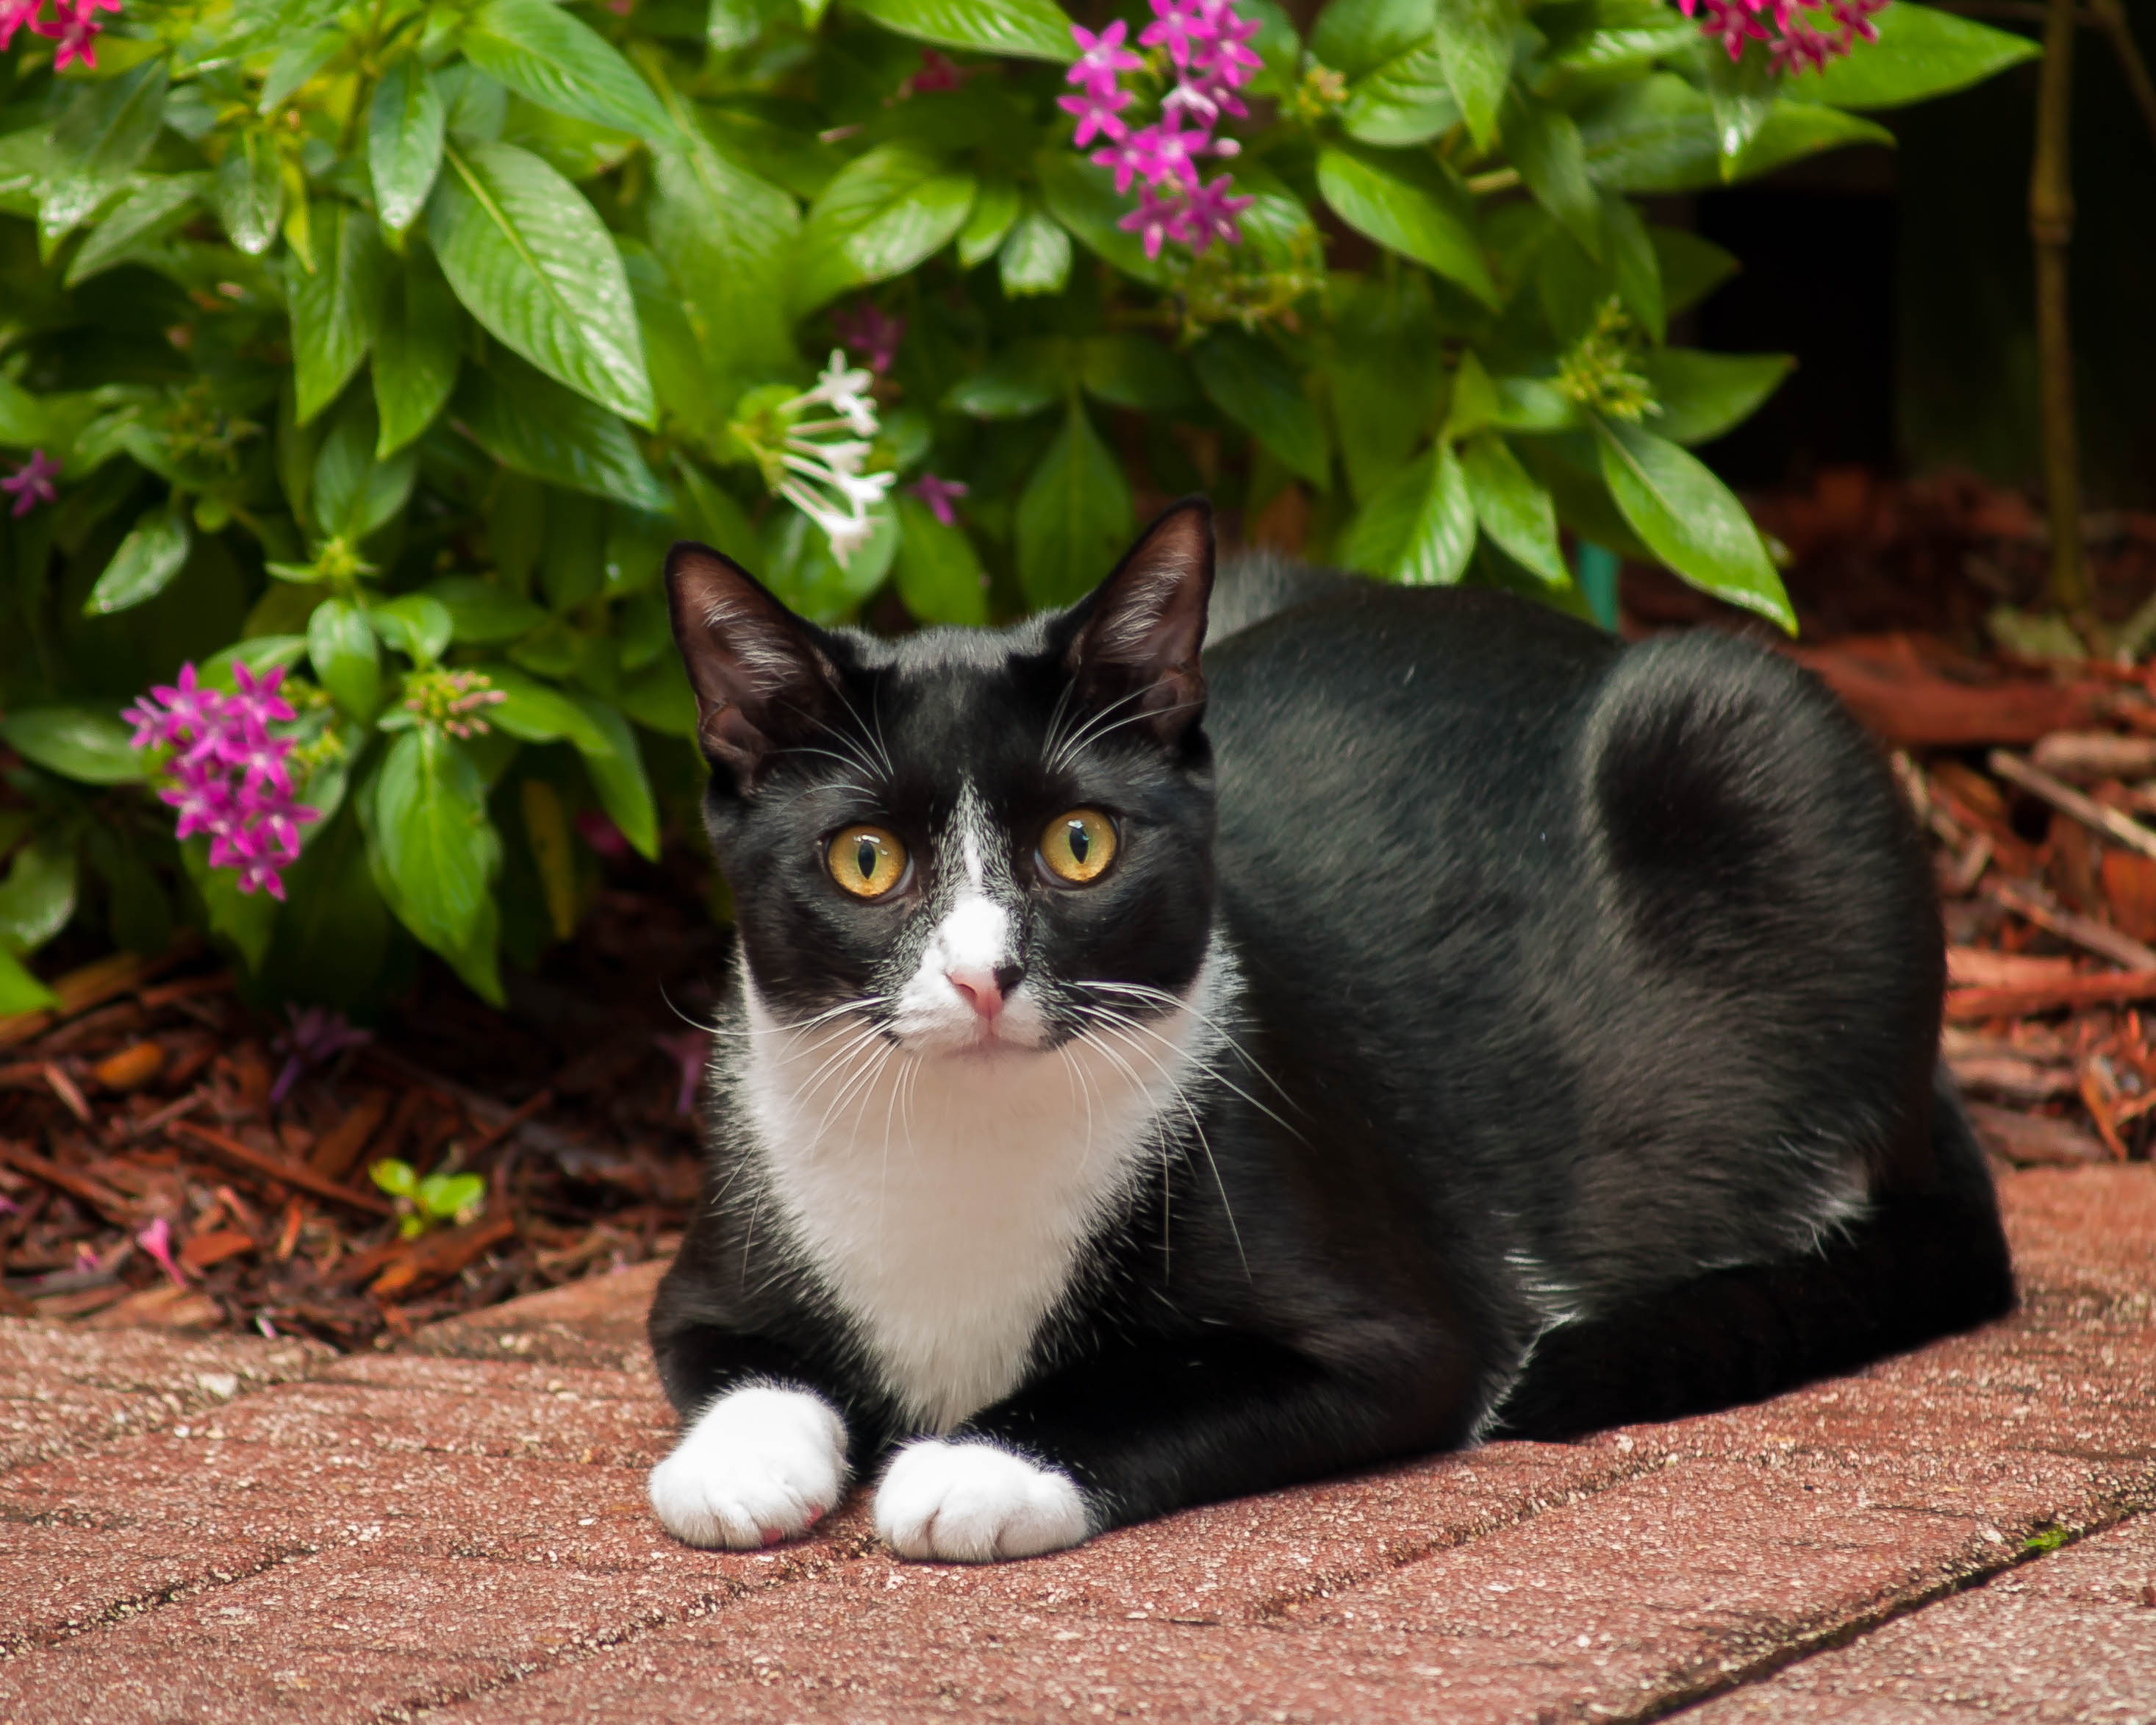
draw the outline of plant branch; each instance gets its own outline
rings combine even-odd
[[[2095,27],[2102,30],[2110,42],[2134,100],[2151,131],[2152,141],[2156,141],[2156,85],[2134,39],[2121,0],[2088,0],[2094,15]]]
[[[2072,0],[2051,0],[2046,29],[2030,199],[2030,232],[2035,256],[2036,312],[2043,466],[2051,543],[2050,579],[2051,599],[2070,619],[2079,621],[2091,610],[2082,548],[2068,262],[2074,219],[2070,163],[2073,50],[2076,21]]]

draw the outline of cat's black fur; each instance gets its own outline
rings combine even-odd
[[[1625,646],[1551,612],[1485,591],[1405,591],[1262,564],[1222,582],[1229,631],[1191,663],[1211,578],[1209,523],[1190,507],[1166,516],[1109,584],[1073,609],[996,633],[937,631],[894,641],[794,624],[715,554],[678,548],[669,577],[715,764],[710,825],[735,895],[744,955],[767,997],[805,1017],[910,957],[883,950],[895,933],[817,878],[822,837],[865,813],[844,755],[874,748],[898,768],[875,816],[900,832],[929,831],[963,775],[1023,834],[1074,802],[1111,808],[1129,828],[1112,892],[1047,893],[1024,932],[1027,973],[1186,986],[1216,934],[1240,963],[1240,991],[1219,1011],[1243,1050],[1194,1087],[1204,1137],[1176,1128],[1166,1176],[1136,1183],[1036,1339],[1024,1383],[963,1424],[1068,1472],[1096,1528],[1494,1434],[1552,1437],[1753,1399],[1999,1315],[2013,1303],[2011,1273],[1984,1160],[1936,1061],[1943,966],[1940,925],[1925,852],[1874,749],[1825,689],[1783,658],[1707,632]],[[845,1415],[857,1470],[908,1434],[870,1358],[752,1197],[721,1035],[713,1170],[706,1202],[654,1307],[650,1332],[666,1392],[685,1415],[755,1378],[813,1388]],[[1074,768],[1043,774],[1043,739],[1068,699],[1144,719],[1104,732]],[[1138,605],[1145,575],[1154,607],[1103,657],[1103,613]],[[752,659],[766,667],[766,693],[729,706]]]

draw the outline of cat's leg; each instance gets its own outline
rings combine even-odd
[[[1034,1554],[1078,1543],[1096,1532],[1198,1503],[1280,1487],[1395,1456],[1445,1447],[1466,1439],[1476,1411],[1463,1358],[1438,1349],[1396,1374],[1345,1376],[1274,1341],[1234,1335],[1119,1347],[1065,1367],[982,1413],[944,1438],[919,1439],[899,1450],[877,1487],[874,1512],[878,1535],[904,1557],[979,1562]]]
[[[702,1329],[670,1337],[660,1354],[669,1397],[684,1413],[685,1429],[674,1450],[652,1470],[648,1484],[649,1500],[660,1522],[677,1537],[697,1547],[755,1549],[803,1533],[840,1501],[849,1482],[848,1431],[834,1396],[814,1383],[795,1359],[760,1339]]]

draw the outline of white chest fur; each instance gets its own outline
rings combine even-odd
[[[853,1017],[798,1032],[778,1024],[748,985],[749,1052],[742,1095],[783,1227],[865,1338],[888,1388],[924,1429],[942,1433],[1016,1387],[1040,1326],[1065,1295],[1083,1244],[1106,1210],[1162,1166],[1160,1120],[1183,1120],[1177,1094],[1214,1056],[1208,1010],[1226,960],[1216,955],[1201,971],[1187,1007],[1133,1029],[1087,1033],[1055,1050],[1005,1049],[991,1053],[910,1053],[871,1035]]]

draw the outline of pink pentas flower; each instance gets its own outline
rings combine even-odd
[[[54,19],[32,18],[31,28],[37,33],[56,40],[54,70],[62,71],[76,62],[94,70],[95,66],[95,44],[103,28],[93,17],[89,6],[77,11],[66,8],[65,0],[55,0],[55,4],[62,8]]]
[[[1189,64],[1194,53],[1209,49],[1218,40],[1223,8],[1209,8],[1200,0],[1150,0],[1155,21],[1147,26],[1137,39],[1142,46],[1164,46],[1173,64],[1179,69]]]
[[[956,90],[963,87],[968,75],[946,55],[932,49],[922,50],[919,68],[906,80],[907,93],[916,95]]]
[[[1133,132],[1129,142],[1142,152],[1140,171],[1153,186],[1177,179],[1194,189],[1199,182],[1195,158],[1214,142],[1209,133],[1200,131],[1185,131],[1178,126],[1174,116],[1167,116],[1157,125]]]
[[[1121,73],[1143,68],[1143,59],[1122,45],[1128,28],[1123,21],[1116,20],[1096,34],[1075,24],[1070,32],[1081,54],[1066,73],[1066,81],[1098,92],[1116,90]]]
[[[1232,178],[1225,174],[1218,176],[1187,196],[1178,232],[1173,236],[1199,253],[1216,240],[1232,245],[1241,244],[1242,237],[1237,218],[1255,201],[1251,196],[1231,197]]]
[[[905,318],[885,312],[871,301],[863,300],[831,316],[833,333],[844,346],[856,354],[872,373],[880,375],[889,371],[906,331]]]
[[[954,500],[968,495],[969,488],[966,482],[943,479],[931,472],[925,472],[906,489],[922,501],[940,523],[946,526],[954,525],[956,519]]]
[[[12,475],[0,481],[0,488],[14,497],[11,514],[18,518],[29,513],[38,503],[55,502],[56,492],[52,481],[60,471],[60,465],[47,456],[42,448],[33,449],[28,461]],[[0,32],[0,49],[6,47],[6,34]]]
[[[319,1007],[297,1007],[288,1002],[285,1008],[289,1027],[273,1045],[286,1053],[286,1059],[269,1094],[271,1104],[280,1104],[306,1067],[321,1065],[344,1051],[365,1045],[372,1040],[372,1032],[352,1026],[342,1013]],[[270,885],[274,895],[281,896],[281,884]]]
[[[1139,188],[1137,206],[1118,220],[1118,229],[1139,234],[1147,257],[1157,258],[1165,240],[1172,237],[1180,239],[1183,205],[1180,187],[1172,187],[1166,196],[1150,183]]]
[[[4,52],[10,47],[17,33],[27,24],[35,29],[34,21],[44,0],[0,0],[0,52]]]
[[[1128,136],[1128,128],[1116,113],[1132,100],[1131,93],[1113,88],[1106,92],[1090,88],[1077,95],[1057,97],[1057,106],[1077,117],[1079,122],[1073,140],[1075,147],[1084,148],[1096,134],[1118,142]]]

